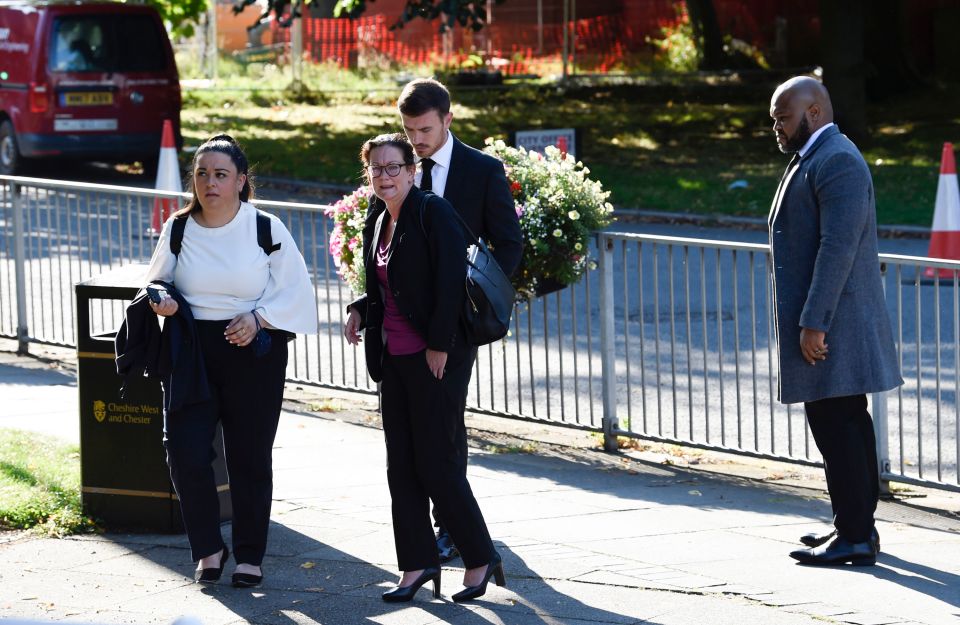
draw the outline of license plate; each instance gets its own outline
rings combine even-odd
[[[117,119],[54,119],[54,130],[60,132],[89,131],[116,131],[118,127]]]
[[[111,105],[113,102],[113,94],[110,92],[69,92],[60,94],[62,106],[94,106]]]

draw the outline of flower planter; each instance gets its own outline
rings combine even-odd
[[[610,192],[604,191],[601,183],[589,178],[589,171],[583,164],[554,146],[547,146],[542,154],[508,146],[503,141],[488,139],[484,151],[502,161],[519,220],[524,243],[523,256],[520,267],[511,278],[519,298],[534,297],[557,291],[577,281],[583,273],[595,264],[589,259],[590,239],[596,231],[610,224],[612,207],[607,200]]]
[[[553,293],[565,288],[569,285],[560,282],[560,281],[550,278],[539,279],[534,290],[535,296],[539,297]]]

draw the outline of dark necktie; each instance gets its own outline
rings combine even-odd
[[[431,171],[435,163],[432,159],[428,158],[421,159],[422,174],[420,186],[420,189],[424,191],[432,191],[432,178]]]

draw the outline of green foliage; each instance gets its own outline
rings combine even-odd
[[[715,215],[765,216],[787,159],[778,150],[770,132],[769,99],[774,84],[715,84],[707,80],[671,77],[659,84],[562,88],[554,84],[521,84],[498,90],[454,90],[454,131],[463,142],[479,147],[489,135],[506,140],[512,129],[580,127],[582,143],[577,155],[611,194],[609,201],[618,207]],[[395,105],[400,88],[389,73],[373,75],[307,64],[304,73],[312,89],[325,92],[331,103],[320,106],[297,105],[285,100],[281,90],[290,80],[280,73],[267,77],[229,78],[229,90],[184,91],[183,129],[189,146],[219,131],[229,131],[240,139],[261,174],[357,186],[360,182],[357,155],[361,142],[380,133],[400,130]],[[943,141],[959,143],[957,114],[941,103],[960,101],[960,87],[946,86],[892,98],[870,108],[872,143],[864,152],[874,176],[879,223],[930,226]],[[737,180],[747,181],[747,187],[729,188]],[[416,75],[430,75],[429,68],[421,68]]]
[[[458,24],[463,27],[478,31],[486,25],[486,3],[473,0],[407,0],[404,8],[396,23],[391,26],[392,29],[402,28],[406,23],[418,18],[430,21],[440,19],[440,33],[444,32]],[[317,0],[267,0],[267,6],[263,14],[259,17],[258,22],[271,13],[275,15],[279,26],[288,27],[292,22],[292,18],[302,15],[302,7],[311,4]],[[333,9],[333,17],[356,19],[366,11],[368,0],[337,0]],[[241,0],[233,8],[234,14],[239,14],[248,6],[255,4],[255,0]],[[495,4],[501,4],[507,0],[494,0]]]
[[[146,0],[146,4],[155,7],[173,36],[191,37],[194,32],[194,28],[200,17],[208,9],[207,0]]]
[[[440,19],[440,33],[444,32],[458,24],[463,27],[478,31],[486,25],[486,3],[473,0],[408,0],[398,20],[391,28],[401,28],[407,23],[418,18],[430,21]],[[360,16],[366,9],[368,0],[338,0],[334,9],[334,16],[355,18]],[[501,4],[507,0],[494,0],[495,4]]]
[[[696,71],[699,67],[702,56],[694,32],[694,28],[684,4],[676,4],[675,8],[677,15],[676,22],[660,28],[661,39],[647,37],[647,42],[656,47],[655,66],[660,69],[677,73],[684,73]]]
[[[0,529],[35,529],[43,533],[60,536],[95,529],[93,522],[83,516],[80,497],[80,474],[79,451],[76,446],[63,444],[55,438],[12,429],[0,429]]]

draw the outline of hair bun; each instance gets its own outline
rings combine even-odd
[[[225,141],[232,144],[237,145],[236,140],[231,136],[227,134],[218,134],[208,139],[205,143],[210,143],[218,141]]]

